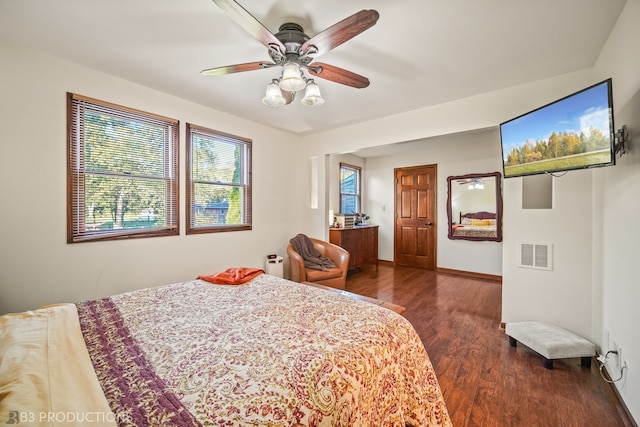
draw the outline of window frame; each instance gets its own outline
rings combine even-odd
[[[190,123],[186,123],[186,196],[185,200],[186,222],[186,234],[200,234],[252,230],[252,140]],[[241,183],[237,185],[230,183],[223,183],[226,185],[235,186],[244,190],[243,206],[242,210],[243,222],[239,224],[218,224],[198,226],[194,225],[195,213],[194,186],[197,182],[193,178],[193,170],[192,166],[193,156],[193,148],[192,137],[195,133],[242,146],[246,158],[240,163],[243,168],[241,175]],[[213,182],[199,181],[199,183],[214,184]]]
[[[361,200],[362,188],[362,167],[346,163],[340,162],[339,167],[339,177],[338,181],[339,191],[339,212],[342,214],[351,214],[354,212],[344,212],[343,201],[343,195],[354,196],[356,197],[356,212],[360,212],[362,208]],[[343,169],[354,171],[356,174],[357,183],[356,188],[356,193],[343,193],[342,188],[342,173]]]
[[[67,93],[67,243],[77,243],[179,235],[179,120],[68,92]],[[166,190],[165,209],[165,225],[159,227],[130,229],[94,230],[88,229],[86,221],[84,186],[87,173],[84,163],[84,138],[81,130],[85,123],[76,110],[82,108],[80,104],[99,109],[117,116],[126,116],[141,122],[158,124],[165,128],[164,169],[164,177],[144,177],[147,179],[164,181]],[[108,173],[113,177],[131,176],[130,174]]]

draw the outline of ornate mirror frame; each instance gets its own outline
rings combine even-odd
[[[500,172],[493,172],[491,173],[477,173],[458,176],[449,176],[447,179],[448,188],[447,205],[448,227],[448,238],[452,240],[489,241],[494,241],[498,242],[502,241],[502,215],[503,205],[501,185],[502,178]],[[454,234],[454,226],[459,219],[453,218],[452,206],[453,200],[452,189],[459,185],[459,181],[476,180],[486,179],[491,178],[495,179],[495,209],[496,229],[495,236],[465,235],[460,235]],[[467,190],[471,192],[476,190]],[[482,210],[487,211],[484,208]]]

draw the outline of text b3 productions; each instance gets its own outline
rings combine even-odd
[[[75,412],[69,411],[49,412],[43,411],[39,412],[19,411],[8,411],[7,417],[4,421],[6,425],[31,425],[39,423],[81,423],[85,424],[100,423],[126,422],[129,418],[129,414],[123,414],[117,415],[110,412]]]

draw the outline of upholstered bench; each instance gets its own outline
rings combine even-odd
[[[580,357],[582,366],[587,367],[591,367],[591,358],[596,355],[596,346],[589,341],[566,330],[554,325],[536,322],[513,322],[506,324],[505,331],[509,338],[509,342],[512,347],[516,346],[518,341],[531,349],[537,353],[543,356],[543,363],[545,368],[553,369],[553,359],[572,358]]]

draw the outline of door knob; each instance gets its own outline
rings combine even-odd
[[[429,226],[434,224],[432,222],[428,222],[424,225],[428,225]]]

